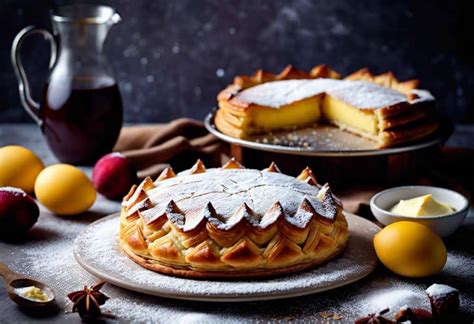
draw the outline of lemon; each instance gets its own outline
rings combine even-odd
[[[58,214],[67,215],[79,214],[89,209],[95,201],[96,197],[96,192],[92,184],[86,175],[80,170],[72,165],[64,164],[56,164],[46,167],[38,176],[35,185],[35,193],[38,200],[48,209],[54,213]]]
[[[403,276],[410,277],[424,277],[432,275],[440,271],[445,265],[447,258],[447,251],[443,242],[440,237],[426,226],[418,223],[406,221],[391,223],[374,236],[374,245],[376,253],[381,262],[389,269],[394,272]]]
[[[8,146],[0,147],[0,187],[4,187],[8,186],[13,187],[20,188],[26,192],[32,193],[34,189],[34,185],[36,178],[40,172],[44,169],[44,165],[37,155],[30,150],[21,146],[12,145]]]

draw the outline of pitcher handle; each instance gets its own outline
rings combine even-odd
[[[27,37],[34,34],[39,34],[44,36],[44,38],[50,42],[51,51],[51,55],[49,63],[50,70],[56,62],[57,54],[57,45],[53,35],[49,31],[32,26],[28,26],[21,30],[16,36],[13,41],[11,51],[11,57],[12,63],[18,82],[21,102],[24,108],[37,124],[41,126],[42,121],[38,114],[40,105],[31,97],[31,90],[25,71],[21,62],[20,52],[22,44]]]

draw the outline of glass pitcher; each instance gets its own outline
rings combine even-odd
[[[72,5],[60,7],[51,13],[54,36],[49,31],[31,26],[25,28],[15,37],[12,47],[12,61],[19,84],[21,102],[25,109],[39,125],[52,151],[60,161],[75,164],[92,164],[103,155],[111,151],[118,137],[122,124],[123,117],[121,96],[112,72],[102,51],[104,42],[111,27],[121,20],[120,15],[112,8],[106,6],[86,5]],[[39,104],[32,99],[30,87],[20,59],[20,52],[23,41],[32,34],[42,34],[51,44],[50,74],[44,86]]]

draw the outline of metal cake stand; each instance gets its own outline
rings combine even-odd
[[[375,143],[369,140],[342,130],[336,127],[329,125],[319,125],[302,129],[291,130],[262,135],[254,135],[247,139],[240,139],[229,136],[219,131],[214,124],[215,110],[206,116],[204,123],[208,131],[222,140],[231,144],[260,151],[264,151],[278,153],[304,156],[327,157],[340,157],[371,156],[390,155],[410,152],[441,145],[449,138],[453,131],[453,124],[449,121],[443,121],[437,131],[433,134],[419,141],[410,143],[397,147],[382,149],[378,149]]]

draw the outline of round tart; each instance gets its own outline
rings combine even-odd
[[[333,196],[328,185],[319,186],[312,172],[308,167],[296,178],[282,174],[274,164],[264,170],[245,169],[234,159],[221,168],[207,170],[200,160],[190,169],[176,175],[171,168],[165,169],[154,183],[149,177],[138,186],[134,186],[123,200],[120,227],[120,245],[129,257],[142,266],[158,272],[186,277],[251,277],[279,275],[308,268],[332,259],[344,249],[349,237],[347,222],[342,212],[342,206],[339,200]]]
[[[315,67],[308,73],[296,69],[290,65],[277,75],[260,70],[251,76],[237,76],[231,84],[217,95],[218,107],[215,118],[215,124],[219,131],[229,136],[244,139],[256,134],[262,134],[311,126],[321,123],[328,123],[340,128],[378,143],[379,148],[391,147],[423,138],[433,133],[438,127],[439,122],[434,107],[435,99],[428,91],[418,89],[419,80],[399,81],[391,72],[375,75],[364,68],[340,80],[340,74],[326,66],[320,65]]]

